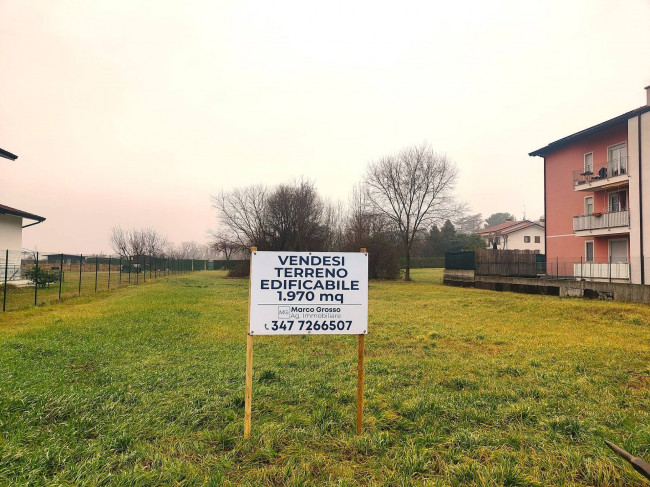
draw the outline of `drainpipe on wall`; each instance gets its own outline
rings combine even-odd
[[[547,207],[547,199],[546,195],[547,191],[546,180],[546,158],[544,155],[543,160],[543,169],[544,201],[544,216],[545,220],[544,225],[544,253],[546,256],[546,260],[548,263],[548,256],[547,235],[547,225],[548,223],[546,217],[548,216]]]
[[[640,224],[640,258],[641,262],[640,266],[641,274],[641,285],[645,284],[645,272],[644,251],[643,228],[643,206],[642,199],[643,201],[642,182],[642,153],[641,136],[642,138],[641,124],[642,114],[639,114],[638,119],[638,146],[639,186],[639,202]],[[648,96],[650,99],[650,89],[648,92]]]

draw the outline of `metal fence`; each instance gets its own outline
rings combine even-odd
[[[641,270],[640,259],[625,260],[597,259],[587,260],[583,257],[576,257],[572,258],[551,258],[546,261],[546,276],[551,278],[568,279],[579,279],[618,282],[640,282],[640,274]]]
[[[141,255],[128,257],[99,255],[91,255],[5,250],[0,252],[0,288],[3,312],[49,303],[73,297],[108,291],[124,286],[145,284],[150,281],[209,268],[209,260],[179,259],[160,256]]]

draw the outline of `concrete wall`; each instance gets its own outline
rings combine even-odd
[[[519,293],[553,295],[567,297],[578,297],[644,303],[650,303],[650,286],[621,283],[615,283],[591,281],[520,278],[485,276],[475,276],[473,283],[466,280],[454,280],[452,275],[448,275],[445,270],[444,284],[465,287],[473,286],[477,288],[498,291],[521,292]]]

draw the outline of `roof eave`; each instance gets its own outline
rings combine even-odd
[[[0,157],[12,160],[13,161],[15,161],[18,157],[18,156],[9,152],[5,150],[0,148]]]
[[[539,156],[544,157],[549,153],[559,149],[581,138],[593,134],[634,117],[650,111],[650,106],[642,106],[601,123],[552,142],[546,146],[529,153],[528,155],[532,157]]]
[[[0,214],[4,214],[35,221],[38,223],[40,223],[46,220],[46,218],[41,216],[25,212],[19,210],[15,211],[2,208],[0,208]]]

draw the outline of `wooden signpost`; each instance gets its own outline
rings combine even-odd
[[[330,252],[259,252],[252,246],[249,288],[248,331],[247,339],[244,438],[249,438],[251,429],[253,356],[253,335],[346,334],[358,334],[358,344],[356,434],[362,433],[363,418],[364,349],[368,318],[368,256],[364,247],[359,253]]]

